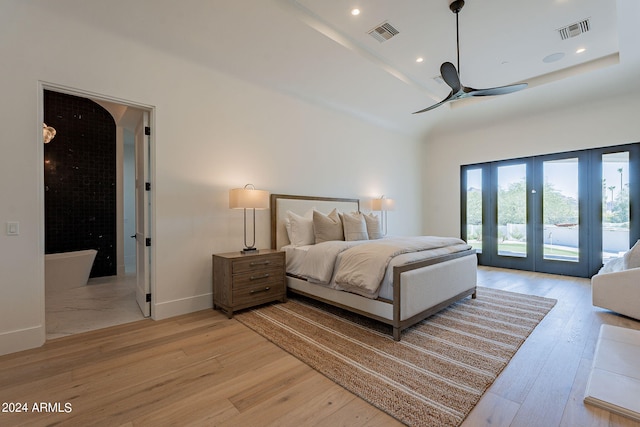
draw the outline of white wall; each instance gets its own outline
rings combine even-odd
[[[280,193],[354,197],[376,197],[383,193],[396,200],[396,210],[389,215],[390,234],[413,234],[421,231],[420,142],[239,80],[235,78],[65,18],[64,12],[51,18],[33,1],[3,1],[0,16],[0,55],[4,63],[0,88],[0,145],[0,226],[0,355],[40,345],[44,342],[43,204],[41,122],[42,118],[41,81],[153,108],[154,207],[153,254],[155,269],[152,274],[153,314],[157,319],[211,307],[211,253],[241,249],[242,243],[242,212],[227,209],[228,190],[251,182],[258,188]],[[257,247],[270,245],[268,211],[257,211]],[[20,236],[8,236],[3,232],[7,221],[20,221]]]
[[[624,96],[605,100],[595,104],[574,106],[564,110],[557,110],[520,119],[512,119],[501,124],[484,127],[479,126],[473,130],[429,137],[423,149],[424,172],[424,233],[460,236],[460,165],[476,163],[622,144],[640,142],[640,130],[637,113],[640,109],[640,98]]]

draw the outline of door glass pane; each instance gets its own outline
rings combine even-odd
[[[602,252],[603,262],[622,256],[629,248],[629,220],[630,216],[629,201],[629,152],[622,152],[602,155],[602,216],[603,220],[602,239],[603,243]]]
[[[497,216],[498,226],[498,254],[504,256],[527,257],[527,240],[526,215],[527,205],[526,182],[526,164],[516,164],[518,165],[501,166],[497,167],[498,190],[498,212]]]
[[[466,183],[467,181],[466,198],[466,213],[467,241],[478,253],[482,253],[482,169],[475,169],[471,170],[467,170]]]
[[[579,240],[578,167],[578,158],[570,158],[543,162],[543,172],[544,180],[542,201],[543,215],[543,258],[549,260],[579,262]]]

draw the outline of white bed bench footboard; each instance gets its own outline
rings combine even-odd
[[[401,284],[400,289],[400,320],[404,321],[422,312],[427,308],[433,306],[435,302],[443,302],[475,287],[477,274],[477,257],[472,255],[455,258],[446,262],[442,262],[418,269],[404,272],[400,275]]]

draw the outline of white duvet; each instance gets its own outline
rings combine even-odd
[[[380,286],[386,275],[387,282],[392,277],[387,270],[388,264],[398,265],[446,254],[466,250],[470,248],[463,240],[457,238],[430,236],[418,236],[416,237],[393,237],[372,241],[331,241],[305,247],[304,255],[295,259],[295,271],[292,271],[288,256],[288,271],[304,278],[311,282],[356,293],[371,298],[379,297]]]

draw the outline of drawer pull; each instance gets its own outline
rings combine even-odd
[[[268,260],[264,261],[258,262],[250,262],[250,266],[254,266],[263,265],[269,265],[270,263],[270,261]]]
[[[266,287],[263,289],[252,290],[251,289],[250,294],[253,294],[261,292],[266,292],[270,290],[270,287]]]
[[[260,276],[250,276],[250,280],[258,280],[267,278],[271,275],[268,273],[265,274]]]

